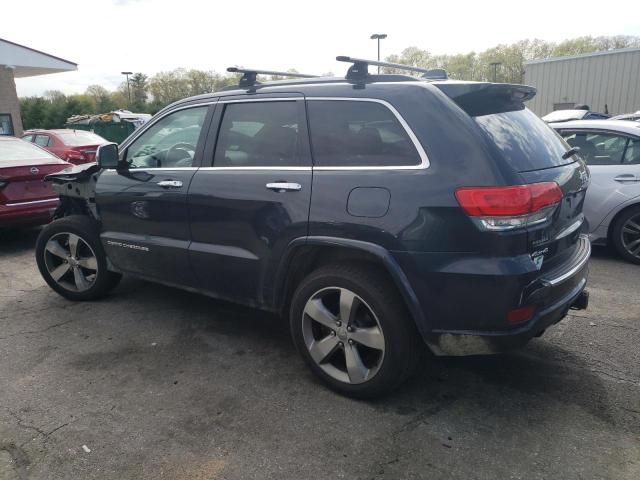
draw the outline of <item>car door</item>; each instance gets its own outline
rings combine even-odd
[[[273,276],[288,245],[293,239],[306,236],[312,179],[311,158],[309,150],[304,101],[300,94],[274,97],[255,95],[251,97],[232,97],[220,100],[212,124],[210,138],[217,140],[208,143],[202,168],[198,170],[191,184],[188,200],[191,220],[192,243],[190,249],[190,258],[200,286],[220,297],[260,305],[268,305],[273,292]]]
[[[122,168],[104,171],[99,177],[96,188],[96,203],[102,223],[101,239],[110,260],[122,271],[173,284],[190,285],[193,279],[189,264],[187,251],[190,241],[187,205],[187,193],[193,177],[201,161],[205,138],[214,107],[208,103],[176,108],[160,115],[131,140],[125,143],[121,151]]]
[[[584,204],[584,212],[589,224],[590,233],[594,231],[613,210],[630,199],[640,195],[640,146],[639,139],[618,132],[595,130],[584,130],[564,130],[560,133],[571,146],[580,148],[580,154],[586,161],[591,172],[591,181]]]

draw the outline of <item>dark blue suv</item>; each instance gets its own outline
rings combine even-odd
[[[289,319],[294,342],[311,369],[332,388],[347,395],[366,397],[389,391],[411,375],[424,342],[435,355],[491,354],[522,345],[562,319],[570,308],[585,308],[589,242],[582,232],[582,207],[590,176],[582,160],[550,128],[523,105],[536,91],[528,86],[425,79],[401,75],[369,75],[367,61],[345,59],[354,63],[345,78],[315,78],[258,84],[255,71],[245,71],[240,86],[222,92],[185,99],[167,107],[118,147],[112,143],[99,148],[97,165],[81,166],[51,177],[62,199],[54,221],[41,232],[36,251],[38,266],[47,283],[60,294],[72,300],[94,300],[114,287],[123,273],[277,313]]]

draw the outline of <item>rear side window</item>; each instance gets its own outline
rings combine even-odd
[[[45,147],[49,145],[49,140],[50,140],[49,136],[45,135],[36,135],[35,138],[34,143],[35,143],[40,146]]]
[[[520,110],[474,117],[475,121],[492,143],[501,153],[503,158],[517,171],[521,172],[548,168],[572,163],[576,157],[562,159],[563,155],[569,148],[559,135],[527,108]]]
[[[630,139],[624,156],[623,163],[628,164],[640,164],[640,140],[637,139],[633,140]]]
[[[403,126],[389,108],[377,102],[348,100],[308,100],[307,107],[315,166],[409,166],[421,164],[421,159],[415,146]]]
[[[262,167],[297,166],[301,165],[299,115],[297,101],[266,101],[264,102],[230,103],[225,106],[214,157],[214,167]]]

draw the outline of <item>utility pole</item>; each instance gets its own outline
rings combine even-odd
[[[377,40],[377,57],[378,63],[380,60],[380,40],[387,38],[387,34],[374,34],[369,38],[372,39]],[[378,74],[380,74],[380,66],[378,66],[377,71]]]
[[[128,105],[130,109],[131,107],[131,97],[129,79],[129,74],[130,76],[133,72],[128,71],[124,71],[120,73],[126,76],[127,87],[128,99]]]

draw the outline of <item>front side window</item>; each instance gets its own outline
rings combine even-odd
[[[36,135],[34,140],[34,144],[35,143],[40,146],[45,147],[49,145],[50,137],[47,135]]]
[[[627,138],[616,134],[581,132],[566,132],[562,135],[570,146],[580,148],[579,155],[590,165],[616,165],[621,164],[627,143]]]
[[[355,166],[407,166],[418,165],[422,162],[416,148],[404,127],[389,108],[377,102],[348,100],[314,100],[307,103],[312,146],[315,165],[344,167]]]
[[[300,144],[300,131],[298,123],[298,107],[296,101],[265,101],[265,102],[231,103],[226,105],[220,127],[214,159],[214,167],[264,167],[296,166],[301,165]]]
[[[197,146],[207,112],[209,106],[202,106],[176,111],[164,117],[150,127],[127,148],[125,159],[130,169],[141,168],[182,168],[194,166],[194,159]]]

